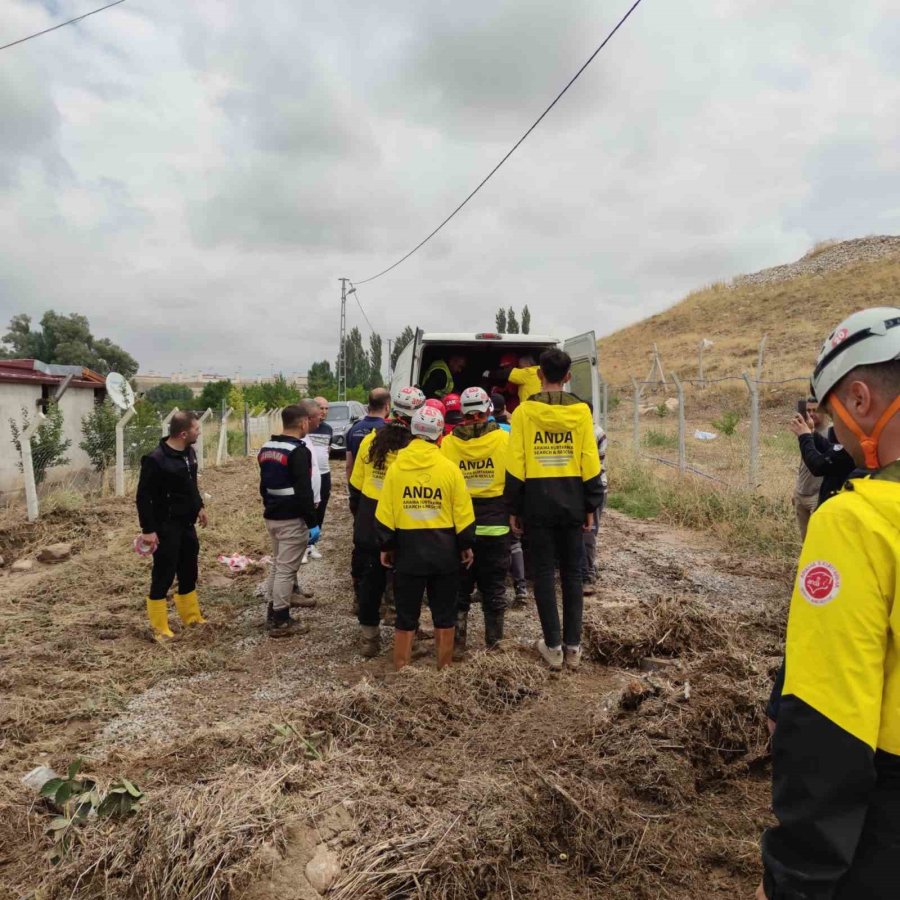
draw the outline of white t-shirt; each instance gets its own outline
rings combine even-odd
[[[316,461],[319,472],[323,474],[330,472],[330,447],[333,434],[331,428],[308,433],[306,440]]]
[[[312,488],[314,496],[314,502],[317,507],[321,501],[321,471],[318,465],[316,452],[311,440],[311,436],[301,439],[301,441],[310,451],[312,460],[311,475]]]

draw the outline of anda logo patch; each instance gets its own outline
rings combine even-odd
[[[442,500],[442,491],[440,487],[436,488],[432,488],[428,486],[405,486],[403,490],[403,499],[422,500]]]
[[[571,430],[552,431],[546,430],[540,430],[535,433],[533,441],[532,454],[536,463],[545,468],[565,468],[570,465],[574,457],[574,438]]]
[[[534,442],[535,445],[544,444],[573,444],[573,438],[572,431],[545,431],[536,431]]]
[[[840,573],[831,563],[823,561],[816,561],[807,565],[800,573],[798,579],[798,588],[802,596],[811,604],[815,606],[822,606],[830,602],[837,597],[841,586],[841,580]]]
[[[492,459],[488,458],[483,460],[461,460],[459,466],[464,474],[468,471],[481,471],[487,469],[494,470],[494,464]]]

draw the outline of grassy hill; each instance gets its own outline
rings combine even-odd
[[[604,378],[612,385],[623,385],[632,377],[644,378],[649,370],[653,343],[657,343],[666,373],[673,371],[684,377],[697,377],[698,343],[705,337],[715,344],[703,354],[706,378],[754,371],[760,339],[767,334],[763,379],[789,378],[810,372],[826,331],[852,311],[875,305],[900,305],[900,237],[875,237],[818,246],[798,262],[735,279],[730,285],[716,284],[693,293],[669,309],[599,340],[600,364]]]

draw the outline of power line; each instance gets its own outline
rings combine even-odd
[[[350,282],[358,306],[371,332],[376,333],[368,318],[362,306],[358,290],[356,286],[353,282]]]
[[[390,272],[414,254],[439,232],[455,217],[492,177],[537,127],[596,57],[640,4],[643,0],[635,0],[635,2],[571,79],[539,117],[479,184],[438,226],[410,251],[386,269],[357,283],[362,284],[372,281]]]
[[[61,23],[4,45],[0,46],[0,51],[4,50],[64,27],[82,20],[105,10],[125,2],[125,0],[115,0],[106,5]]]

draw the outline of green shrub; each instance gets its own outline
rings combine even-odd
[[[720,419],[713,421],[712,424],[719,432],[727,436],[734,436],[736,429],[741,417],[739,413],[733,410],[729,410],[724,412]]]
[[[116,424],[121,413],[108,398],[107,399],[95,406],[92,412],[82,418],[82,431],[85,438],[78,444],[89,458],[95,471],[102,473],[115,464],[115,434]]]
[[[48,402],[46,412],[46,418],[31,440],[32,457],[35,483],[40,485],[44,480],[48,469],[56,466],[68,464],[69,460],[65,455],[72,443],[70,439],[62,439],[63,416],[58,404],[54,402]],[[13,444],[19,456],[18,466],[19,472],[23,471],[21,459],[21,436],[28,429],[30,422],[28,409],[23,406],[21,410],[22,414],[22,428],[10,417],[9,422]]]
[[[678,439],[677,435],[672,435],[651,429],[643,435],[642,442],[645,446],[653,448],[677,449],[678,445]]]

